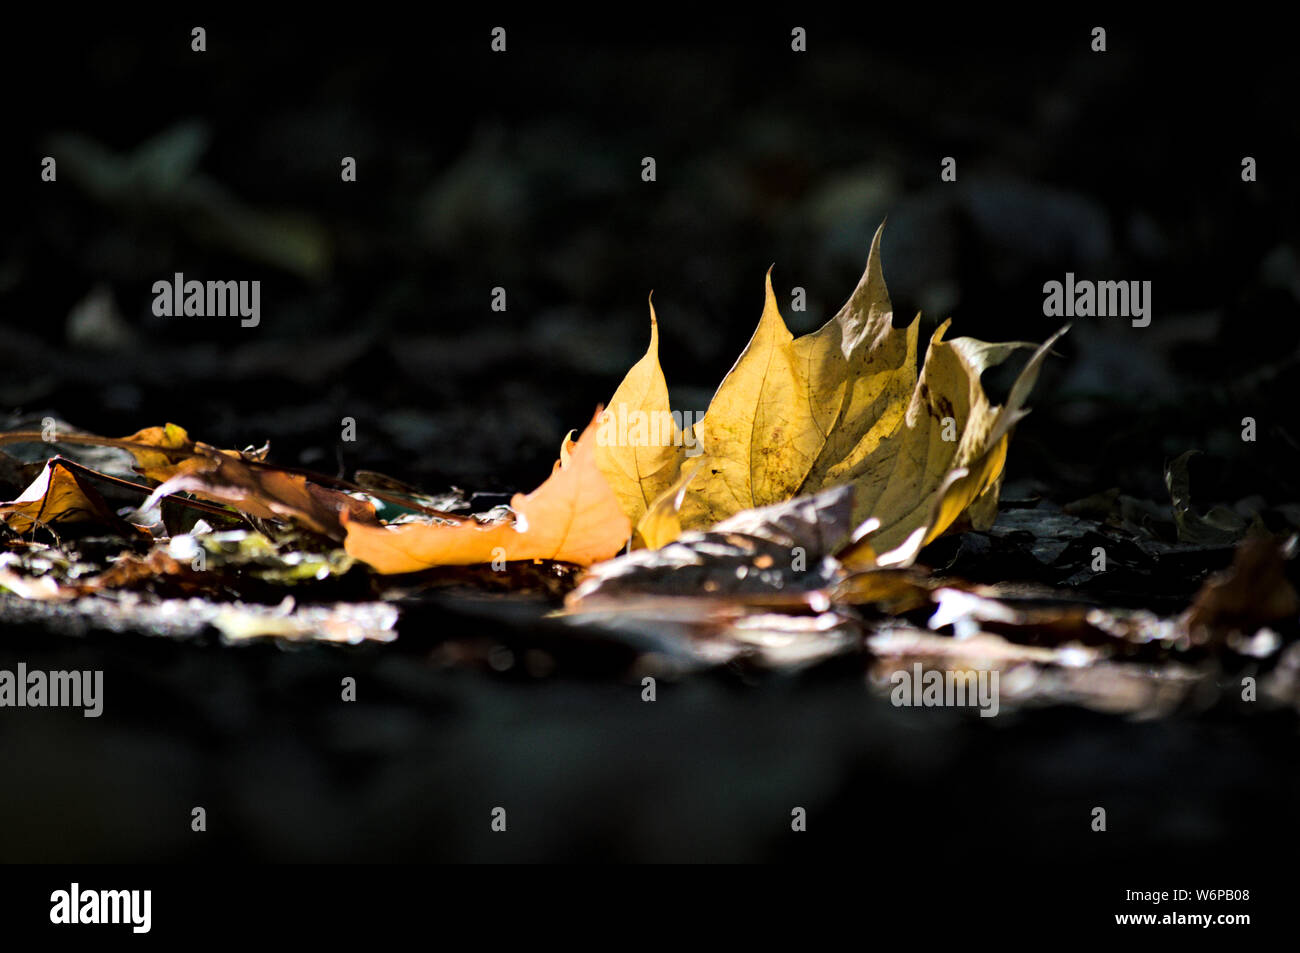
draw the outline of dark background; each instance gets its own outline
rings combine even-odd
[[[1119,318],[1080,318],[1042,379],[1010,454],[1007,491],[1067,501],[1110,488],[1166,501],[1162,464],[1188,448],[1206,451],[1193,472],[1198,502],[1297,499],[1294,393],[1300,310],[1294,63],[1281,26],[989,17],[714,19],[652,7],[587,14],[408,21],[398,12],[334,25],[230,19],[15,23],[0,72],[7,94],[0,274],[0,411],[13,427],[51,415],[111,436],[171,420],[220,447],[271,442],[274,460],[324,470],[377,469],[429,489],[527,490],[547,474],[563,434],[586,422],[646,346],[646,296],[653,288],[673,406],[700,411],[756,325],[767,266],[791,329],[806,332],[833,314],[857,281],[874,228],[888,216],[882,255],[898,322],[923,309],[923,335],[951,315],[954,335],[1042,341],[1059,323],[1042,315],[1043,282],[1064,277],[1153,281],[1153,319],[1146,329]],[[752,683],[730,671],[687,680],[645,706],[618,658],[576,662],[547,679],[430,666],[429,649],[452,632],[510,644],[537,634],[442,608],[407,615],[396,648],[233,649],[15,623],[0,633],[0,666],[105,668],[106,716],[8,711],[0,719],[2,860],[290,859],[756,860],[889,849],[889,836],[988,838],[1008,865],[1028,871],[1064,856],[1124,860],[1212,856],[1288,832],[1297,793],[1293,718],[1210,712],[1143,724],[1067,709],[977,720],[893,710],[842,669]],[[151,284],[179,270],[191,279],[262,280],[262,320],[153,317]],[[813,815],[806,843],[787,833],[793,804]],[[488,810],[509,806],[510,836],[488,834]],[[361,702],[336,702],[342,675],[359,678]],[[1087,831],[1093,805],[1109,806],[1111,832]],[[192,805],[208,806],[209,834],[188,831]],[[508,53],[490,53],[490,28],[508,27]],[[1108,27],[1108,52],[1089,51],[1091,26]],[[808,28],[809,53],[789,51],[793,25]],[[40,182],[41,156],[58,158],[58,183]],[[191,26],[207,27],[208,53],[190,52]],[[358,182],[339,181],[341,156],[357,158]],[[1245,415],[1259,420],[1256,445],[1238,439]],[[339,443],[342,417],[357,419],[357,443]],[[957,158],[958,182],[939,181],[942,157]],[[807,313],[788,309],[793,286],[807,289]],[[508,311],[489,310],[492,287],[507,288]],[[1245,155],[1258,160],[1258,182],[1240,181]],[[641,181],[641,157],[656,158],[658,181]]]

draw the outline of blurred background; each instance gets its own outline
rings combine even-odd
[[[806,332],[834,313],[858,280],[874,228],[888,217],[882,256],[899,323],[922,311],[925,332],[952,316],[956,335],[1041,341],[1060,323],[1042,315],[1043,282],[1065,277],[1152,281],[1154,321],[1140,330],[1117,318],[1078,321],[1041,392],[1048,410],[1025,428],[1011,462],[1013,476],[1032,442],[1064,432],[1065,479],[1108,482],[1132,466],[1159,474],[1159,453],[1239,447],[1239,408],[1255,412],[1268,444],[1297,449],[1280,414],[1267,411],[1268,388],[1295,368],[1300,287],[1289,72],[1267,38],[1218,26],[1109,24],[1107,53],[1091,52],[1090,21],[1016,23],[807,20],[809,52],[790,52],[790,24],[691,20],[688,29],[668,14],[645,23],[507,23],[507,53],[490,52],[490,23],[457,19],[409,30],[384,20],[336,28],[217,19],[207,23],[208,52],[190,51],[190,22],[32,26],[4,70],[21,95],[8,122],[7,229],[0,243],[0,312],[9,352],[0,409],[57,416],[112,435],[172,419],[208,442],[240,446],[270,438],[281,462],[334,468],[343,415],[359,421],[344,460],[417,481],[532,486],[548,469],[562,434],[584,423],[645,348],[650,290],[662,319],[662,359],[676,408],[700,411],[756,325],[768,265],[791,329]],[[152,283],[178,272],[189,278],[262,280],[262,324],[249,330],[230,320],[154,317]],[[44,155],[58,158],[58,183],[39,179]],[[1257,159],[1258,182],[1241,182],[1242,157]],[[939,181],[943,157],[957,159],[957,182]],[[357,182],[340,181],[342,157],[357,159]],[[641,181],[643,157],[656,159],[657,182]],[[807,311],[790,310],[792,288],[806,289]],[[492,311],[492,288],[506,289],[507,311]]]
[[[1008,491],[1067,502],[1110,489],[1165,502],[1163,464],[1189,448],[1205,451],[1192,472],[1197,502],[1295,502],[1300,448],[1292,415],[1300,340],[1300,267],[1294,65],[1281,31],[1195,21],[807,17],[712,19],[651,8],[592,17],[455,17],[412,24],[395,13],[338,25],[225,18],[16,23],[0,73],[9,92],[0,248],[0,416],[12,428],[52,415],[109,436],[172,420],[206,442],[237,448],[270,440],[275,461],[331,472],[372,468],[428,489],[527,490],[548,473],[563,434],[585,423],[645,348],[650,290],[661,322],[661,355],[675,409],[701,411],[757,324],[768,265],[788,324],[799,334],[835,313],[859,278],[874,229],[887,218],[881,254],[898,324],[923,311],[923,337],[950,316],[954,335],[1042,341],[1061,323],[1043,315],[1043,282],[1065,278],[1152,281],[1153,319],[1145,329],[1120,318],[1079,318],[1043,378],[1009,455]],[[1008,850],[1041,860],[1064,848],[1103,854],[1075,818],[1102,791],[1128,821],[1105,850],[1203,853],[1263,832],[1300,790],[1270,759],[1294,738],[1290,722],[1255,723],[1248,738],[1209,722],[1132,724],[1081,712],[1052,712],[993,728],[931,712],[898,714],[837,673],[756,690],[727,677],[694,680],[651,712],[604,672],[543,683],[427,668],[424,655],[438,634],[487,622],[440,613],[406,621],[396,650],[179,647],[127,634],[91,641],[35,623],[6,628],[0,659],[107,668],[111,711],[94,726],[69,713],[6,713],[0,721],[0,759],[8,768],[0,815],[25,821],[0,849],[2,859],[761,859],[790,856],[787,802],[817,804],[827,853],[870,842],[881,820],[967,833],[1015,817]],[[193,280],[261,280],[261,320],[154,317],[152,283],[178,272]],[[478,831],[492,798],[514,798],[523,833],[504,844]],[[334,703],[340,674],[363,675],[372,706],[358,720]],[[189,803],[212,803],[212,835],[198,841],[188,832]],[[1244,415],[1259,421],[1256,445],[1239,440]],[[490,29],[507,28],[507,53],[492,53]],[[41,182],[41,157],[57,158],[57,182]],[[356,418],[356,443],[340,443],[341,418]],[[191,27],[206,28],[207,53],[191,52]],[[794,26],[807,28],[807,53],[790,51]],[[1107,27],[1107,52],[1089,49],[1096,25]],[[356,158],[356,182],[340,181],[342,157]],[[1244,156],[1257,160],[1258,182],[1241,181]],[[939,181],[946,156],[956,158],[957,182]],[[790,310],[792,288],[806,289],[807,311]],[[657,181],[642,181],[642,158],[655,158]],[[507,310],[491,310],[493,288],[506,289]]]

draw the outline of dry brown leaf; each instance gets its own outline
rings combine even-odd
[[[1197,593],[1182,619],[1188,631],[1197,642],[1222,637],[1233,631],[1251,635],[1260,627],[1287,619],[1294,620],[1300,611],[1300,597],[1286,576],[1286,559],[1293,555],[1294,544],[1267,537],[1249,537],[1237,546],[1232,565],[1227,569],[1210,577]]]
[[[147,509],[163,497],[179,492],[189,492],[200,498],[232,506],[244,515],[256,518],[292,521],[318,534],[341,540],[343,535],[339,522],[339,512],[346,512],[353,521],[375,521],[374,507],[369,503],[341,491],[317,485],[301,475],[270,467],[255,467],[238,455],[219,452],[183,463],[181,471],[156,488],[143,507]]]
[[[13,501],[0,504],[0,520],[16,533],[25,533],[37,527],[56,527],[74,524],[97,524],[129,536],[144,533],[141,529],[118,517],[88,480],[60,458],[56,457],[48,461],[41,473],[23,493]]]
[[[266,449],[254,452],[225,451],[191,439],[184,429],[172,423],[143,429],[122,440],[135,459],[138,474],[161,483],[142,507],[146,509],[163,497],[185,491],[203,500],[229,505],[248,517],[289,521],[332,539],[343,539],[337,513],[345,509],[354,520],[374,520],[374,508],[370,503],[337,489],[319,485],[306,475],[265,464]]]

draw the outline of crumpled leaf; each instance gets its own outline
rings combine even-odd
[[[654,480],[639,492],[623,487],[634,517],[647,507],[646,531],[639,534],[646,545],[663,545],[675,532],[708,528],[733,515],[847,483],[856,487],[853,518],[860,528],[846,559],[857,568],[910,565],[923,546],[953,526],[983,529],[993,524],[1011,429],[1028,412],[1023,408],[1047,352],[1064,329],[1039,348],[1021,373],[1004,408],[990,405],[979,375],[1029,343],[990,343],[964,337],[945,342],[948,321],[934,332],[919,377],[916,370],[917,318],[905,329],[895,329],[878,253],[883,226],[875,235],[864,274],[844,307],[817,332],[794,339],[779,312],[768,272],[763,313],[752,339],[718,389],[703,419],[684,437],[687,445],[699,444],[704,455],[692,474],[679,462],[675,480],[664,475],[670,456],[655,457]],[[646,396],[647,407],[667,407],[667,395],[653,346],[618,391]],[[624,484],[639,471],[625,465],[619,473]]]
[[[595,462],[597,416],[576,442],[566,439],[551,476],[530,494],[516,494],[511,503],[513,518],[508,515],[482,524],[475,519],[454,524],[445,522],[411,522],[388,526],[358,521],[349,513],[340,514],[346,531],[345,546],[347,553],[385,574],[412,572],[437,566],[470,565],[505,560],[551,559],[585,566],[615,555],[627,540],[632,527],[615,494]]]
[[[852,486],[837,486],[813,495],[805,496],[767,507],[740,512],[715,526],[715,532],[741,533],[761,538],[817,558],[834,554],[842,545],[852,529],[855,491]]]
[[[340,491],[317,485],[301,475],[274,468],[255,468],[239,457],[218,453],[204,457],[201,467],[191,467],[188,461],[185,469],[156,488],[141,509],[148,509],[160,499],[176,492],[189,492],[200,498],[232,506],[248,517],[293,521],[321,535],[336,539],[342,538],[338,514],[346,511],[353,520],[374,520],[374,507],[370,503]]]
[[[140,508],[146,511],[164,497],[185,491],[201,499],[231,506],[247,517],[290,521],[321,535],[338,540],[343,537],[337,514],[345,509],[354,520],[375,520],[374,507],[370,502],[337,489],[320,485],[302,474],[265,464],[268,448],[243,452],[219,449],[191,439],[184,429],[172,423],[143,429],[121,441],[134,457],[138,474],[161,483]]]
[[[162,427],[148,427],[126,438],[108,438],[82,433],[59,434],[59,440],[85,446],[110,447],[128,451],[134,457],[138,474],[161,483],[139,509],[149,511],[160,499],[181,492],[236,509],[242,515],[257,519],[291,521],[313,532],[341,541],[343,534],[337,514],[345,509],[354,520],[376,520],[374,506],[367,497],[372,494],[385,498],[387,494],[358,487],[340,480],[272,465],[265,461],[269,447],[244,451],[224,450],[191,439],[183,428],[170,423]],[[41,438],[33,432],[0,433],[0,442],[21,442]],[[336,487],[347,487],[357,492],[355,496]]]
[[[808,605],[807,592],[829,585],[839,566],[830,556],[851,532],[852,488],[844,485],[816,495],[737,514],[706,532],[690,531],[663,548],[639,550],[599,564],[585,574],[579,586],[566,598],[566,610],[575,611],[613,605],[619,612],[632,611],[634,599],[670,597],[735,598],[747,606]]]
[[[841,554],[847,565],[908,566],[925,546],[966,515],[973,529],[988,529],[996,516],[996,498],[1012,428],[1029,412],[1024,405],[1051,346],[1068,330],[1064,327],[1036,349],[1013,385],[1005,406],[991,406],[980,384],[980,374],[1023,344],[990,344],[969,338],[942,341],[949,321],[937,328],[927,352],[926,362],[902,426],[883,443],[858,480],[860,505],[881,520],[881,527],[867,538],[872,552],[860,550]],[[955,420],[957,440],[944,441],[945,419]]]
[[[64,526],[72,524],[95,524],[107,527],[129,537],[148,533],[117,516],[89,481],[60,458],[56,457],[48,462],[35,480],[14,500],[0,504],[0,521],[20,535],[38,527]]]
[[[814,495],[738,514],[706,532],[688,531],[661,549],[643,549],[594,565],[566,598],[564,611],[556,615],[569,624],[592,627],[633,645],[676,670],[743,661],[765,668],[796,669],[860,647],[860,628],[852,615],[832,610],[826,591],[839,576],[839,565],[830,554],[851,533],[852,487],[842,486]]]

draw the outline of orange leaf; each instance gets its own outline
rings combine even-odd
[[[596,417],[575,443],[567,439],[551,476],[529,495],[517,494],[510,503],[517,517],[484,524],[472,520],[457,524],[415,523],[388,526],[359,522],[348,513],[340,517],[347,531],[345,551],[381,573],[390,574],[416,571],[437,566],[483,564],[502,558],[508,561],[546,559],[586,566],[617,554],[630,535],[631,525],[614,492],[596,465],[595,451]]]

